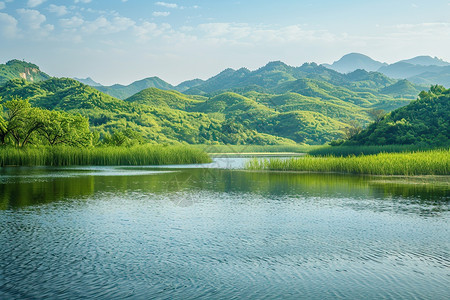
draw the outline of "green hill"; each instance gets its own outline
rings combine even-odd
[[[21,78],[28,81],[35,82],[45,80],[51,77],[50,76],[40,71],[39,67],[37,65],[30,63],[18,60],[12,60],[4,64],[0,64],[0,85],[1,85],[12,79]]]
[[[276,115],[269,119],[264,123],[260,124],[261,127],[266,127],[268,132],[274,135],[280,136],[291,139],[299,143],[314,144],[323,144],[332,140],[340,138],[343,134],[343,129],[348,125],[323,115],[321,113],[308,111],[291,111],[293,112],[281,113]]]
[[[420,92],[418,100],[412,102],[406,106],[395,110],[390,113],[378,122],[372,124],[367,128],[346,143],[350,144],[374,145],[397,144],[404,144],[427,145],[450,146],[450,89],[446,89],[441,86],[434,86],[427,92]]]
[[[202,102],[203,98],[199,96],[195,97],[188,96],[176,91],[168,91],[162,90],[155,88],[148,88],[124,100],[130,102],[148,105],[151,106],[169,108],[176,109],[185,110],[192,107],[197,104]]]
[[[406,80],[401,80],[391,85],[386,87],[381,90],[381,93],[394,96],[401,97],[410,97],[418,95],[421,91],[415,87],[412,83],[405,79]]]

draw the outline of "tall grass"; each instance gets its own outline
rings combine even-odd
[[[409,152],[418,151],[431,150],[432,147],[428,146],[408,145],[375,145],[371,146],[324,146],[317,148],[312,149],[308,153],[313,156],[350,156],[369,155],[381,153],[394,153]]]
[[[10,165],[21,166],[58,166],[81,165],[153,165],[205,163],[212,161],[205,152],[190,147],[182,146],[144,145],[129,148],[123,147],[109,147],[87,148],[63,147],[30,147],[22,149],[11,147],[0,148],[0,166],[6,166]]]
[[[304,171],[319,172],[337,172],[358,174],[381,175],[450,175],[450,150],[435,150],[419,152],[403,153],[382,153],[374,155],[360,156],[336,157],[332,156],[324,157],[314,157],[308,156],[301,158],[279,159],[254,159],[247,164],[247,169],[258,170]]]
[[[232,153],[236,154],[247,153],[270,153],[283,152],[304,153],[323,146],[309,145],[293,145],[295,144],[287,145],[208,145],[200,144],[198,145],[193,145],[194,148],[200,149],[208,153]]]

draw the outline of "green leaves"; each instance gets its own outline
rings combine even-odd
[[[73,115],[68,113],[56,111],[49,111],[41,108],[31,107],[29,101],[16,98],[6,102],[2,106],[4,109],[3,117],[0,118],[0,141],[2,144],[11,143],[18,147],[26,146],[28,143],[53,145],[64,144],[74,146],[88,146],[91,142],[91,135],[88,120],[80,115]]]
[[[419,99],[406,106],[393,111],[371,125],[359,134],[354,136],[350,141],[357,144],[368,145],[384,144],[417,145],[421,145],[446,146],[450,145],[450,89],[446,89],[441,86],[436,85],[431,87],[428,92],[422,91],[419,95]]]

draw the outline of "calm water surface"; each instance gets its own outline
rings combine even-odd
[[[415,179],[351,176],[346,175],[248,172],[240,169],[245,159],[216,158],[213,164],[193,166],[140,167],[0,168],[0,299],[70,299],[85,298],[108,299],[196,299],[200,298],[311,299],[448,299],[450,295],[450,217],[449,210],[450,190],[447,178],[440,178],[436,184],[430,184],[424,179]]]

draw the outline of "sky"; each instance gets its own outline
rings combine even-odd
[[[450,0],[378,0],[374,1],[330,0],[240,0],[170,0],[166,1],[132,0],[0,0],[0,64],[13,59],[21,59],[37,64],[44,72],[57,77],[91,77],[96,81],[106,85],[118,83],[125,84],[148,77],[157,76],[172,84],[195,78],[206,79],[227,68],[246,68],[254,70],[272,61],[280,60],[292,66],[299,66],[306,62],[330,63],[351,52],[363,53],[379,61],[390,63],[420,55],[428,55],[450,61]]]

